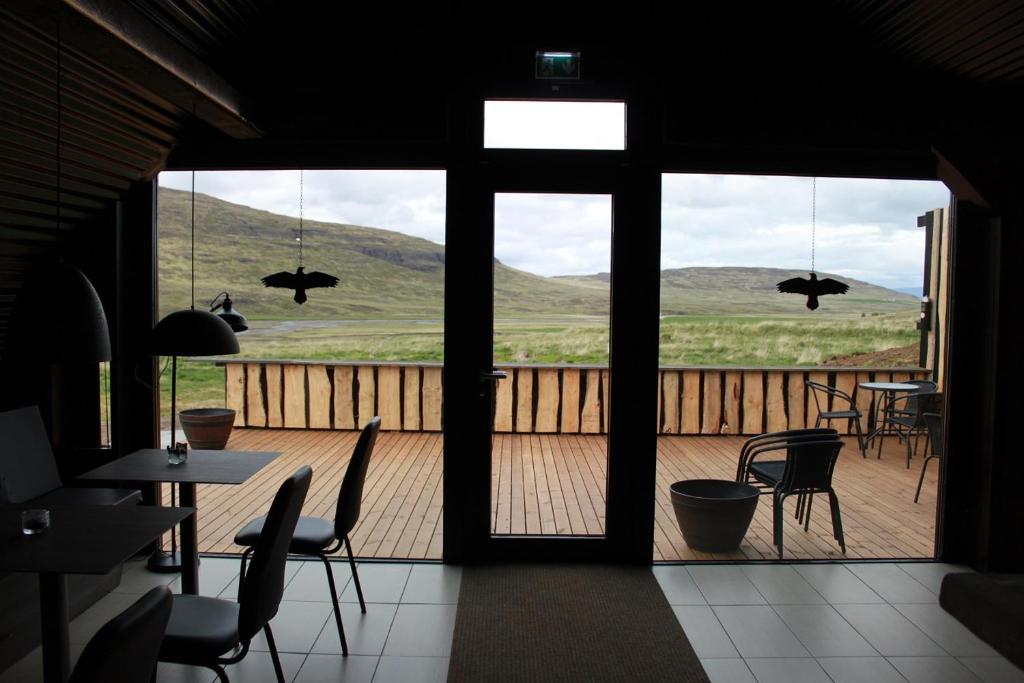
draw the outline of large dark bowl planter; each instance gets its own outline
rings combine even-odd
[[[737,550],[750,524],[758,502],[759,490],[752,485],[733,481],[709,479],[695,479],[676,482],[670,487],[673,506],[681,532],[688,546],[696,550],[708,552],[731,552]]]
[[[236,412],[232,409],[222,408],[202,408],[180,411],[179,416],[183,430],[191,448],[198,449],[223,449],[229,439],[235,419]]]

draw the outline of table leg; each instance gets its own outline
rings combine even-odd
[[[69,624],[69,613],[66,575],[56,573],[39,573],[42,648],[43,652],[43,678],[46,683],[65,683],[70,675]]]
[[[182,593],[187,594],[197,595],[199,591],[198,578],[198,549],[196,487],[196,483],[180,483],[180,503],[182,507],[191,507],[196,511],[181,522],[181,571]]]

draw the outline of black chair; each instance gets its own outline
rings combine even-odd
[[[923,415],[928,434],[928,442],[930,445],[930,451],[924,459],[914,499],[915,504],[918,502],[926,470],[929,462],[933,459],[941,458],[943,445],[944,433],[942,414],[928,412]]]
[[[906,401],[913,397],[913,413],[893,411],[887,419],[888,423],[896,430],[896,434],[900,441],[905,441],[907,450],[906,466],[909,470],[912,455],[916,452],[919,438],[922,434],[927,435],[927,427],[924,417],[925,413],[942,413],[942,392],[916,392],[909,396],[900,397],[897,401]],[[879,455],[880,453],[885,433],[879,434]],[[910,445],[912,435],[914,439],[914,446]]]
[[[810,389],[818,411],[815,427],[819,427],[824,419],[827,426],[831,426],[831,421],[845,419],[854,426],[862,456],[866,458],[866,444],[861,425],[862,413],[856,406],[850,395],[838,389],[813,381],[806,381],[806,386]],[[847,408],[839,408],[836,403],[846,401]]]
[[[838,432],[831,428],[806,428],[764,433],[747,439],[741,449],[737,467],[736,481],[750,484],[763,488],[771,489],[781,477],[785,467],[785,460],[776,460],[755,462],[757,455],[777,451],[791,441],[800,440],[819,440],[833,438],[838,439]]]
[[[98,630],[84,649],[69,679],[69,683],[147,683],[153,679],[161,644],[172,609],[172,594],[166,586],[160,586],[152,589],[121,613]]]
[[[288,547],[293,534],[311,481],[312,469],[304,465],[281,485],[272,503],[253,553],[253,558],[241,582],[238,602],[195,595],[175,595],[171,616],[159,655],[159,661],[206,667],[215,671],[221,682],[229,681],[223,666],[241,661],[249,650],[251,640],[262,630],[266,637],[278,682],[284,683],[285,679],[269,621],[277,614],[284,589],[284,578]]]
[[[347,656],[348,648],[342,623],[336,587],[330,562],[327,556],[336,552],[345,545],[362,613],[366,613],[366,607],[348,534],[359,520],[363,488],[369,462],[380,427],[380,417],[374,417],[362,430],[345,473],[339,492],[334,521],[311,517],[300,517],[288,550],[290,554],[318,557],[324,564],[333,605],[333,609],[343,654]],[[247,558],[260,535],[264,524],[264,518],[260,517],[246,524],[236,535],[234,543],[247,547],[242,556],[241,572],[244,576]]]
[[[922,393],[929,393],[938,391],[938,386],[934,381],[928,380],[909,380],[903,383],[915,385],[917,389],[894,400],[891,410],[893,414],[914,415],[916,412],[916,395]]]

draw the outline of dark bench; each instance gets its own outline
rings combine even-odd
[[[940,592],[940,605],[975,634],[1017,666],[1024,669],[1024,574],[951,573],[944,577]]]

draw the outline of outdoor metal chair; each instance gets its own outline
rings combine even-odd
[[[234,601],[195,595],[175,595],[171,615],[160,651],[159,661],[206,667],[215,671],[220,682],[227,683],[228,679],[223,667],[241,661],[249,651],[251,640],[262,630],[266,637],[278,683],[284,683],[285,678],[269,621],[277,614],[284,591],[284,579],[288,548],[310,485],[313,470],[308,466],[304,466],[282,483],[275,496],[252,554],[253,558],[240,582],[239,600]]]
[[[806,385],[811,392],[818,412],[815,427],[820,427],[822,420],[826,421],[827,426],[831,426],[831,421],[844,419],[848,421],[848,429],[852,422],[858,441],[858,445],[863,457],[866,457],[866,444],[861,425],[863,414],[856,406],[851,396],[845,392],[833,387],[813,381],[805,381]],[[838,406],[837,402],[843,402],[847,403],[845,408]]]
[[[69,683],[146,683],[155,679],[154,674],[161,645],[172,609],[172,594],[166,586],[160,586],[152,589],[130,606],[99,629],[85,647],[69,679]]]
[[[917,451],[918,439],[923,434],[927,436],[927,426],[924,419],[924,413],[941,413],[943,400],[941,392],[918,392],[912,395],[915,400],[913,404],[914,413],[898,412],[894,411],[886,420],[894,428],[900,441],[906,443],[907,454],[906,459],[906,466],[909,470],[912,455]],[[884,441],[885,431],[879,433],[879,454]],[[895,402],[905,401],[909,396],[899,397]],[[914,446],[910,445],[912,435],[914,439]]]
[[[289,554],[318,557],[324,563],[336,623],[343,654],[348,655],[348,648],[341,617],[338,597],[329,556],[345,545],[362,614],[367,612],[349,535],[359,518],[363,487],[368,467],[380,426],[380,417],[374,417],[362,430],[340,487],[334,522],[316,517],[300,517],[288,549]],[[246,524],[236,535],[234,542],[246,547],[241,559],[241,574],[245,574],[246,560],[261,536],[265,518],[260,517]]]
[[[931,460],[941,458],[942,454],[944,435],[943,419],[941,414],[928,412],[923,415],[928,434],[928,442],[930,445],[930,451],[925,457],[923,461],[920,475],[914,499],[915,504],[918,502],[925,474],[928,464]]]

